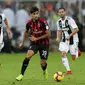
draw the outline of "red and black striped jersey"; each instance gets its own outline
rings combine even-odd
[[[31,36],[32,35],[37,38],[41,36],[46,34],[46,30],[50,29],[49,28],[48,24],[46,20],[42,18],[37,19],[39,20],[34,21],[31,19],[30,21],[29,19],[26,25],[26,28],[27,32],[30,28],[31,32]],[[49,44],[49,38],[43,38],[45,39],[36,40],[38,41],[33,41],[33,43],[40,44]]]

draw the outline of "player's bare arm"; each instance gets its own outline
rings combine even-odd
[[[46,34],[37,38],[33,36],[29,37],[31,41],[34,41],[46,38],[50,37],[50,33],[49,30],[46,30]]]
[[[8,24],[7,19],[5,17],[4,23],[5,23],[8,34],[8,36],[11,36],[11,31]]]
[[[24,43],[27,38],[27,33],[28,35],[27,31],[24,31],[24,34],[23,39],[19,46],[21,49],[23,47]]]
[[[60,42],[62,34],[62,31],[60,30],[57,31],[57,36],[56,41],[59,42]]]
[[[75,34],[79,31],[78,28],[75,28],[73,32],[65,39],[68,40]]]

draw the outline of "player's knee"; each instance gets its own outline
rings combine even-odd
[[[32,58],[29,56],[25,57],[29,60]]]
[[[30,60],[33,55],[29,55],[31,54],[27,55],[27,57],[26,58]]]
[[[34,54],[34,52],[32,51],[28,51],[27,54],[27,58],[26,56],[27,59],[31,59],[31,58]]]
[[[66,52],[63,51],[62,54],[62,56],[66,56]]]
[[[41,60],[40,63],[43,67],[44,66],[46,65],[46,61],[45,60]]]

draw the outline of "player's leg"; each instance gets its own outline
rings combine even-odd
[[[27,56],[24,60],[22,66],[20,75],[17,77],[16,76],[16,80],[20,81],[21,79],[22,81],[23,76],[28,65],[31,58],[34,54],[35,53],[31,50],[30,49],[27,53]]]
[[[49,46],[47,45],[45,46],[43,46],[39,51],[41,59],[40,63],[41,65],[41,67],[43,71],[43,75],[46,80],[48,77],[47,66],[47,62],[46,62],[48,58],[48,54]]]
[[[21,79],[22,81],[23,76],[28,65],[31,58],[37,51],[36,46],[32,45],[31,48],[30,47],[27,53],[27,56],[24,60],[22,66],[20,75],[17,77],[16,76],[16,80],[20,81]]]
[[[43,76],[46,80],[48,77],[48,73],[47,68],[47,64],[46,60],[41,59],[41,62],[40,60],[41,67],[43,71]]]
[[[66,53],[65,51],[60,52],[62,53],[62,62],[65,67],[67,71],[66,75],[67,74],[72,74],[70,67],[69,62],[67,58]]]
[[[34,51],[32,50],[28,50],[27,55],[28,56],[24,59],[21,71],[21,74],[24,75],[24,73],[28,65],[31,58],[34,54]]]
[[[63,42],[62,41],[59,45],[59,49],[61,52],[62,58],[62,62],[65,67],[67,71],[67,74],[72,74],[71,70],[70,69],[69,62],[67,58],[67,53],[69,49],[69,45]]]

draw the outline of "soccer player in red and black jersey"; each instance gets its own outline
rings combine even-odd
[[[47,66],[47,62],[46,61],[48,57],[49,43],[49,37],[50,35],[49,28],[48,24],[46,20],[40,17],[39,10],[36,6],[35,6],[31,8],[30,12],[32,19],[27,22],[26,26],[26,30],[25,30],[23,39],[21,45],[20,43],[20,48],[22,48],[24,44],[25,39],[26,40],[28,32],[30,31],[28,30],[31,30],[31,34],[30,34],[29,38],[31,42],[30,46],[29,47],[29,51],[28,49],[27,55],[23,62],[20,75],[15,79],[19,81],[22,80],[24,73],[28,65],[30,60],[34,54],[35,54],[39,51],[41,61],[40,59],[40,63],[43,71],[43,73],[44,78],[46,78],[48,77]]]

